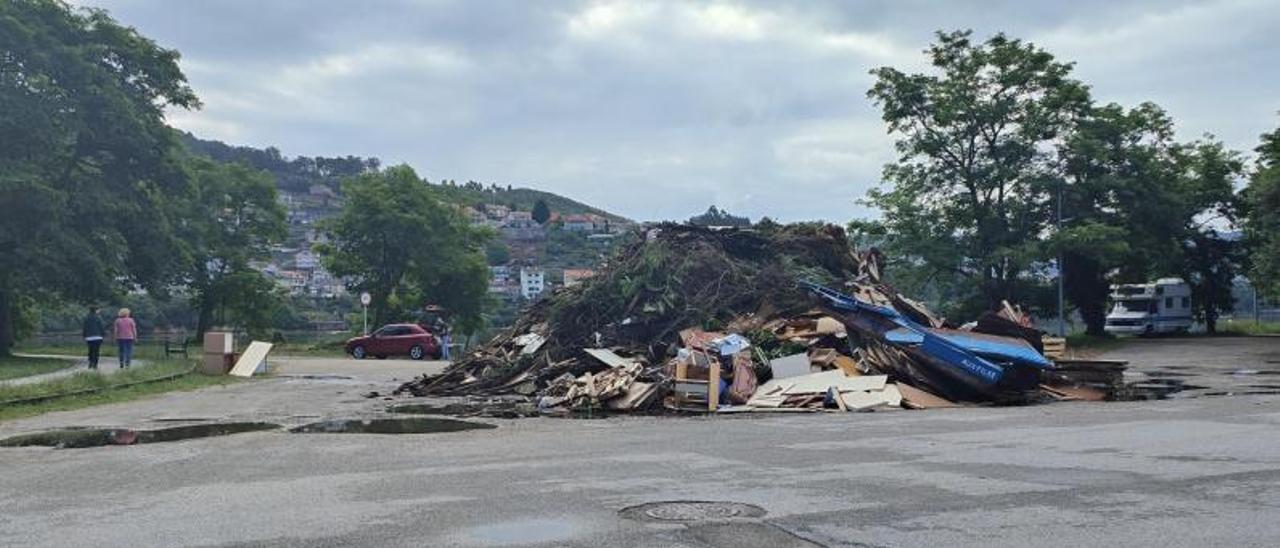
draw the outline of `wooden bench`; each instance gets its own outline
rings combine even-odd
[[[191,338],[185,338],[180,342],[174,342],[166,337],[163,342],[163,350],[166,358],[172,355],[180,355],[184,357],[189,357],[188,347],[191,342]]]

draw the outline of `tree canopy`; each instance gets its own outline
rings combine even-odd
[[[270,175],[241,164],[224,164],[198,157],[187,159],[186,166],[190,187],[181,203],[184,221],[178,226],[185,253],[185,274],[181,283],[191,292],[197,311],[197,334],[202,334],[213,325],[230,323],[256,331],[270,326],[273,306],[280,300],[276,284],[252,266],[253,261],[270,259],[270,246],[281,241],[286,235],[285,210],[277,200],[277,191]]]
[[[867,94],[879,107],[891,133],[897,135],[898,160],[884,169],[885,188],[869,193],[869,203],[882,209],[886,228],[911,244],[892,251],[905,257],[913,257],[935,271],[961,277],[977,287],[981,305],[990,306],[1012,297],[1039,252],[1038,237],[1046,230],[1052,186],[1046,184],[1047,145],[1055,143],[1088,106],[1088,88],[1070,77],[1072,67],[1033,45],[998,34],[984,42],[974,44],[969,31],[938,33],[936,42],[926,51],[934,71],[928,74],[907,74],[888,66],[872,70],[877,81]]]
[[[1254,170],[1251,174],[1248,186],[1244,193],[1244,205],[1246,213],[1245,233],[1251,250],[1251,268],[1249,272],[1251,281],[1257,290],[1273,296],[1280,295],[1280,128],[1261,136],[1261,142],[1255,150],[1257,157]]]
[[[704,213],[692,217],[687,221],[691,224],[705,226],[722,226],[743,227],[750,226],[751,223],[749,218],[740,216],[736,216],[713,205]]]
[[[373,299],[369,309],[376,324],[405,319],[426,304],[441,305],[449,311],[456,329],[465,333],[480,328],[482,310],[487,293],[487,271],[485,245],[492,234],[485,229],[469,225],[454,204],[445,203],[409,166],[396,166],[382,171],[366,173],[343,182],[345,202],[339,215],[324,222],[323,227],[330,241],[318,247],[327,268],[337,275],[351,278],[350,288],[355,291],[368,291]]]
[[[87,300],[104,298],[122,286],[161,287],[176,275],[170,260],[176,247],[165,201],[183,191],[183,176],[172,154],[173,134],[164,124],[163,108],[197,108],[200,104],[177,65],[178,52],[161,47],[97,9],[76,9],[56,0],[10,0],[0,3],[0,208],[7,213],[0,217],[0,353],[7,353],[13,344],[18,299],[42,296]]]

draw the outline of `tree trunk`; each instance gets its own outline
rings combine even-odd
[[[6,290],[0,289],[0,356],[9,356],[15,341],[15,309],[12,296]]]
[[[1096,260],[1079,254],[1065,253],[1063,259],[1063,269],[1066,297],[1078,310],[1086,327],[1086,333],[1091,336],[1105,336],[1106,300],[1109,290],[1109,285],[1100,265]]]
[[[214,307],[212,302],[203,296],[197,299],[198,307],[198,316],[196,330],[196,341],[203,341],[204,334],[212,328]]]

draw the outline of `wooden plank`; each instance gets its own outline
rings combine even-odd
[[[633,360],[623,358],[610,350],[606,349],[584,349],[585,353],[599,361],[611,367],[621,367],[633,363]]]
[[[882,375],[872,376],[847,377],[842,371],[832,370],[786,379],[793,385],[784,392],[788,395],[810,393],[825,393],[828,388],[835,387],[842,392],[851,391],[882,390],[887,382],[887,376]]]
[[[862,376],[862,374],[857,368],[857,364],[855,360],[847,356],[839,355],[834,361],[834,365],[848,377]]]
[[[959,406],[955,403],[926,391],[906,384],[899,383],[896,386],[901,395],[902,401],[906,407],[914,409],[948,408]]]
[[[707,403],[708,401],[708,411],[715,412],[718,406],[720,395],[720,368],[718,363],[712,363],[709,371]]]
[[[230,375],[240,377],[251,377],[265,359],[273,344],[259,341],[253,341],[245,351],[229,373]]]

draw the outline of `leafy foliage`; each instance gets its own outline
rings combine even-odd
[[[186,167],[190,186],[182,205],[183,215],[178,232],[187,254],[186,269],[183,284],[192,294],[198,313],[197,334],[201,335],[215,323],[225,324],[232,323],[249,329],[251,333],[260,333],[271,324],[273,307],[279,305],[281,298],[274,282],[252,267],[251,262],[270,258],[270,245],[282,240],[286,236],[285,211],[277,200],[277,192],[269,174],[238,164],[223,164],[197,157],[188,159]]]
[[[1251,250],[1252,265],[1250,271],[1251,281],[1259,291],[1272,295],[1280,295],[1280,128],[1262,136],[1262,143],[1254,150],[1258,154],[1256,165],[1244,194],[1244,203],[1247,214],[1245,229],[1246,238]]]
[[[746,217],[735,216],[728,212],[711,205],[706,212],[692,217],[688,220],[689,224],[701,226],[720,226],[745,227],[751,225],[750,219]]]
[[[0,218],[0,355],[12,347],[18,295],[100,300],[125,285],[160,288],[175,275],[171,258],[176,246],[165,204],[169,197],[182,192],[183,178],[171,154],[173,135],[163,122],[162,107],[195,108],[200,105],[177,65],[178,53],[162,48],[98,10],[76,9],[56,0],[11,0],[0,3],[0,208],[7,213]]]
[[[331,241],[318,247],[327,268],[336,275],[352,277],[350,289],[371,293],[371,320],[376,324],[407,318],[411,311],[429,302],[445,307],[452,315],[455,328],[465,333],[479,328],[487,290],[486,243],[492,235],[489,231],[470,226],[453,205],[447,203],[408,166],[397,166],[380,171],[367,173],[345,180],[342,187],[346,200],[339,215],[324,222],[322,226]]]
[[[988,306],[1015,296],[1039,253],[1038,237],[1047,229],[1050,186],[1046,185],[1047,146],[1059,139],[1088,104],[1087,87],[1069,77],[1072,66],[1027,43],[998,34],[979,45],[972,42],[968,31],[937,34],[938,41],[927,50],[935,74],[906,74],[888,66],[871,71],[878,81],[867,94],[880,108],[890,131],[898,135],[899,160],[883,170],[887,189],[871,191],[868,202],[883,210],[885,229],[896,236],[887,253],[916,263],[930,271],[926,276],[957,277],[978,288],[981,304]]]

